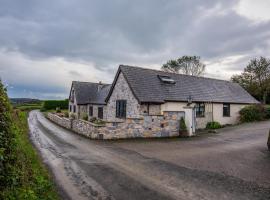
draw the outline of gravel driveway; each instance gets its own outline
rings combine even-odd
[[[266,141],[267,135],[270,125],[269,121],[226,128],[216,134],[184,139],[179,138],[169,139],[146,139],[111,141],[93,141],[66,130],[50,122],[38,111],[32,111],[29,115],[30,138],[39,151],[45,163],[49,166],[64,199],[73,199],[77,200],[84,199],[121,199],[125,200],[132,199],[146,200],[171,199],[195,200],[200,199],[235,199],[240,200],[255,199],[270,199],[270,154],[267,150]]]

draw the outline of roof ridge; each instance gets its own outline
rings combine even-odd
[[[120,64],[119,67],[127,67],[136,68],[144,70],[154,71],[159,72],[172,74],[182,76],[195,77],[193,78],[208,79],[213,80],[226,82],[233,83],[235,83],[228,80],[219,79],[215,78],[205,77],[195,76],[193,75],[181,74],[170,72],[168,72],[160,70],[148,68],[143,67],[135,66]]]
[[[79,83],[84,83],[97,84],[106,85],[110,85],[112,84],[104,83],[93,82],[81,81],[72,81],[72,83],[76,83],[74,82]]]

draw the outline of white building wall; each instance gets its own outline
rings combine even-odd
[[[76,119],[78,116],[79,109],[77,105],[76,97],[75,96],[75,92],[74,94],[74,100],[72,103],[70,99],[69,101],[69,116],[71,116],[71,114],[75,114]],[[74,106],[76,106],[76,112],[74,112]],[[72,107],[71,112],[70,109],[70,104]],[[73,91],[73,88],[72,89]]]
[[[223,125],[228,124],[235,124],[239,122],[239,111],[246,106],[248,106],[248,104],[230,104],[230,117],[224,117],[223,114],[223,105],[221,102],[220,104],[216,103],[214,105],[213,103],[214,115],[214,121],[218,121],[219,123]]]
[[[213,105],[210,103],[206,103],[205,106],[205,117],[197,117],[196,120],[196,129],[201,129],[206,128],[206,125],[208,122],[215,121],[219,122],[221,125],[232,124],[237,124],[239,121],[239,111],[244,107],[248,105],[249,104],[230,104],[230,117],[224,117],[223,114],[223,103],[213,103]],[[163,113],[163,111],[184,111],[184,107],[188,104],[185,102],[167,102],[161,105],[161,113]],[[213,109],[213,114],[212,112]]]
[[[187,105],[187,102],[165,102],[167,103],[161,104],[161,114],[163,114],[163,111],[184,111],[184,107],[188,106]]]

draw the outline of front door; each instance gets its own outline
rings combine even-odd
[[[98,117],[99,119],[103,119],[103,107],[98,107]]]

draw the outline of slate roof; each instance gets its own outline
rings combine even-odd
[[[98,92],[98,87],[99,83],[85,82],[74,81],[73,80],[72,85],[71,89],[73,87],[75,91],[75,97],[78,105],[87,104],[106,104],[105,102],[105,98],[106,98],[109,92],[111,85],[109,84],[101,84],[101,87],[99,91]]]
[[[124,65],[120,65],[117,74],[113,83],[109,94],[106,100],[107,100],[112,92],[118,76],[120,72],[122,72],[130,87],[134,95],[140,103],[146,102],[159,103],[163,103],[167,101],[187,101],[188,97],[191,95],[193,102],[207,102],[230,103],[249,103],[247,104],[260,103],[255,99],[238,84],[227,81],[209,78],[199,77],[194,76],[171,73],[155,70]],[[175,84],[167,84],[162,82],[158,77],[158,75],[165,76],[170,76],[174,81],[175,79]]]

